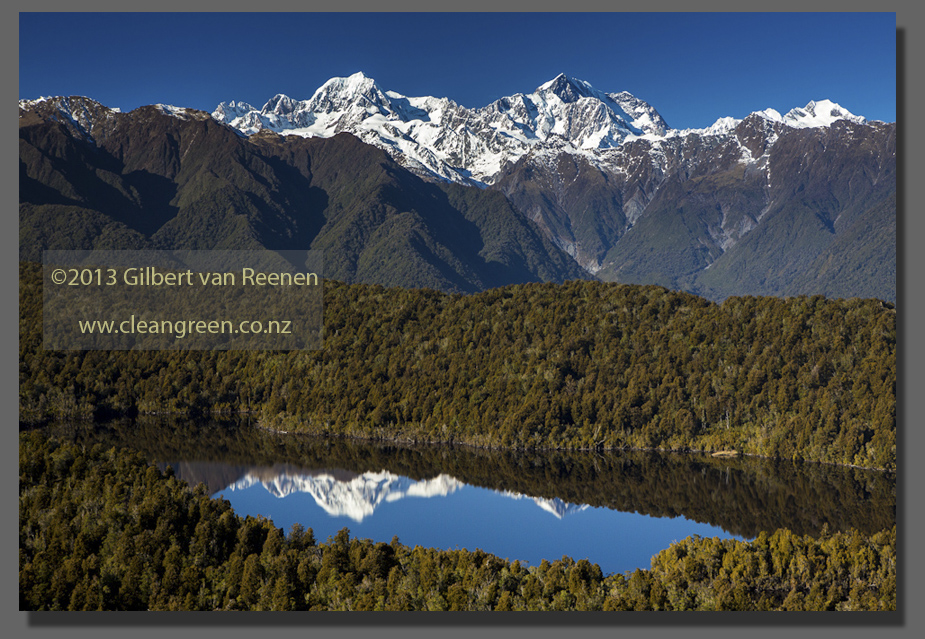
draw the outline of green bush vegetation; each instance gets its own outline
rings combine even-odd
[[[162,413],[197,414],[251,411],[267,429],[404,442],[452,443],[511,449],[656,449],[716,451],[734,449],[740,453],[895,470],[896,313],[893,305],[876,300],[750,297],[730,298],[720,305],[666,288],[580,281],[513,285],[468,295],[325,281],[323,351],[260,352],[242,351],[44,351],[41,342],[41,285],[35,265],[24,265],[21,272],[20,420],[36,424],[55,419]]]
[[[36,431],[20,435],[19,528],[20,609],[29,610],[729,610],[896,610],[895,527],[867,537],[853,530],[802,537],[785,530],[760,534],[753,543],[689,537],[654,556],[651,569],[604,576],[597,565],[568,557],[530,567],[476,550],[436,550],[353,538],[345,528],[322,544],[316,541],[311,530],[295,525],[287,536],[267,519],[236,516],[226,501],[209,499],[202,485],[193,490],[173,476],[147,464],[140,453],[97,445],[90,448],[51,439]]]

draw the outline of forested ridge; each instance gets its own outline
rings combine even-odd
[[[36,431],[19,435],[20,608],[26,610],[114,610],[118,609],[209,610],[512,610],[896,610],[896,527],[867,537],[854,530],[832,533],[825,529],[817,538],[795,535],[787,529],[761,534],[751,542],[690,537],[653,556],[651,569],[604,576],[596,564],[567,557],[530,567],[476,550],[436,550],[353,538],[347,529],[319,544],[310,530],[297,525],[287,535],[267,519],[235,516],[226,500],[210,500],[203,486],[191,491],[186,484],[146,463],[141,453],[96,445],[90,448],[51,439]]]
[[[722,305],[660,287],[581,282],[512,285],[470,295],[325,282],[323,351],[261,352],[43,351],[41,340],[41,285],[39,268],[25,263],[21,269],[20,416],[26,424],[62,418],[164,413],[254,412],[263,426],[280,430],[396,441],[450,443],[509,448],[735,450],[740,453],[828,462],[895,470],[896,313],[892,304],[872,299],[830,300],[820,296],[787,298],[755,297],[728,298]]]

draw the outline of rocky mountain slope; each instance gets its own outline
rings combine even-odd
[[[514,282],[566,280],[589,276],[499,193],[449,183],[428,183],[403,169],[386,154],[346,133],[329,139],[284,138],[266,131],[246,139],[203,112],[156,105],[123,114],[85,98],[72,97],[20,103],[20,254],[23,259],[37,260],[45,248],[325,249],[325,276],[347,282],[364,282],[469,292]]]
[[[652,106],[628,93],[605,93],[580,80],[560,75],[528,94],[519,93],[478,109],[465,108],[445,98],[409,97],[381,89],[371,78],[357,74],[328,81],[304,102],[277,95],[260,109],[236,102],[219,104],[212,116],[247,135],[268,130],[292,136],[323,137],[346,131],[388,152],[397,161],[425,178],[471,184],[498,190],[584,268],[602,279],[634,283],[655,283],[720,299],[730,295],[821,293],[832,296],[869,296],[895,299],[896,124],[869,122],[828,100],[812,101],[783,115],[770,108],[740,120],[724,116],[705,129],[672,130]]]
[[[531,153],[503,172],[494,185],[585,268],[602,279],[630,283],[652,283],[682,289],[716,299],[745,294],[769,295],[822,294],[834,297],[877,297],[895,300],[896,166],[896,125],[841,120],[824,127],[795,127],[754,113],[724,133],[676,135],[657,140],[636,140],[592,159],[567,152]]]
[[[740,119],[723,117],[705,129],[673,130],[652,106],[628,93],[605,93],[580,80],[560,75],[528,94],[517,93],[480,108],[466,108],[446,98],[401,96],[360,73],[328,81],[305,101],[278,94],[259,109],[242,102],[223,102],[211,114],[158,104],[122,114],[80,97],[20,102],[21,160],[21,243],[23,251],[107,242],[125,246],[324,248],[331,268],[328,275],[337,279],[469,291],[520,281],[597,277],[608,281],[660,284],[717,299],[744,294],[777,295],[809,294],[895,299],[896,123],[870,122],[825,99],[781,114],[771,108]]]

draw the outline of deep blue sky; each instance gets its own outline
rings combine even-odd
[[[155,102],[212,110],[222,100],[242,100],[259,107],[277,92],[305,100],[328,78],[363,71],[385,89],[411,96],[446,96],[467,107],[483,106],[504,95],[529,92],[561,72],[585,80],[605,92],[627,91],[653,105],[673,128],[704,127],[723,116],[745,117],[748,113],[770,107],[784,113],[811,100],[830,99],[859,116],[888,121],[896,120],[896,21],[893,13],[710,13],[694,14],[552,13],[470,14],[424,13],[342,14],[96,13],[20,13],[20,98],[81,94],[124,110]]]

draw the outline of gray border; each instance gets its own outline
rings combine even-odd
[[[4,530],[5,611],[14,612],[16,621],[8,626],[18,636],[41,637],[48,636],[91,637],[123,636],[127,631],[137,637],[161,637],[165,632],[186,629],[199,635],[222,637],[251,637],[257,627],[268,626],[281,630],[289,626],[317,626],[326,636],[337,637],[373,632],[386,637],[422,637],[434,634],[462,636],[491,629],[519,636],[556,637],[575,628],[582,637],[609,636],[622,629],[645,636],[680,631],[687,636],[740,636],[743,625],[750,635],[776,637],[784,628],[810,626],[814,635],[846,637],[867,635],[904,636],[922,624],[922,587],[917,568],[922,567],[920,546],[906,543],[905,531],[919,528],[921,511],[909,512],[908,507],[919,504],[906,498],[910,488],[920,485],[923,467],[908,468],[907,447],[915,451],[922,445],[921,430],[906,423],[915,414],[909,404],[911,395],[921,387],[922,340],[917,331],[908,331],[909,317],[922,311],[921,302],[908,294],[909,273],[919,273],[923,255],[912,242],[922,237],[922,218],[906,213],[922,196],[919,174],[923,123],[906,107],[922,98],[922,83],[911,83],[907,61],[924,59],[918,26],[921,9],[913,11],[911,2],[876,3],[788,0],[774,4],[776,10],[895,11],[897,15],[900,85],[898,111],[902,144],[900,150],[901,181],[898,242],[901,358],[899,364],[900,538],[899,613],[876,616],[864,613],[835,619],[822,613],[796,616],[758,615],[685,614],[621,617],[580,614],[502,617],[467,614],[448,617],[380,615],[361,617],[345,615],[328,615],[320,622],[303,616],[247,614],[242,616],[146,615],[143,621],[133,614],[108,613],[101,621],[98,615],[31,615],[18,611],[18,562],[12,548],[17,535],[11,522]],[[12,303],[17,271],[17,168],[11,154],[4,161],[5,196],[9,201],[2,224],[7,248],[0,259],[10,275],[3,279]],[[3,340],[6,383],[3,387],[3,405],[16,421],[17,344],[12,338]],[[466,9],[484,11],[510,10],[555,11],[563,4],[547,0],[531,3],[477,0],[466,4]],[[160,10],[253,10],[253,3],[168,0],[157,5]],[[18,16],[8,15],[2,23],[9,60],[18,61]],[[383,5],[367,0],[343,0],[334,6],[320,8],[342,11],[383,10]],[[74,11],[73,3],[47,2],[18,3],[18,11]],[[687,11],[691,5],[675,0],[655,1],[641,8],[651,11]],[[388,5],[389,10],[432,10],[434,3],[421,0],[399,0]],[[723,0],[696,3],[699,10],[740,11],[741,3]],[[18,325],[16,304],[5,304],[1,323],[13,336]],[[595,0],[581,0],[567,4],[569,10],[614,10],[610,4]],[[82,3],[81,9],[100,11],[126,10],[125,4],[104,0]],[[285,0],[271,3],[272,10],[307,10],[301,3]],[[17,446],[5,446],[9,468],[18,468]],[[16,489],[8,487],[7,504],[17,504]],[[435,622],[442,625],[439,629],[427,627]],[[266,11],[268,2],[258,7]]]

